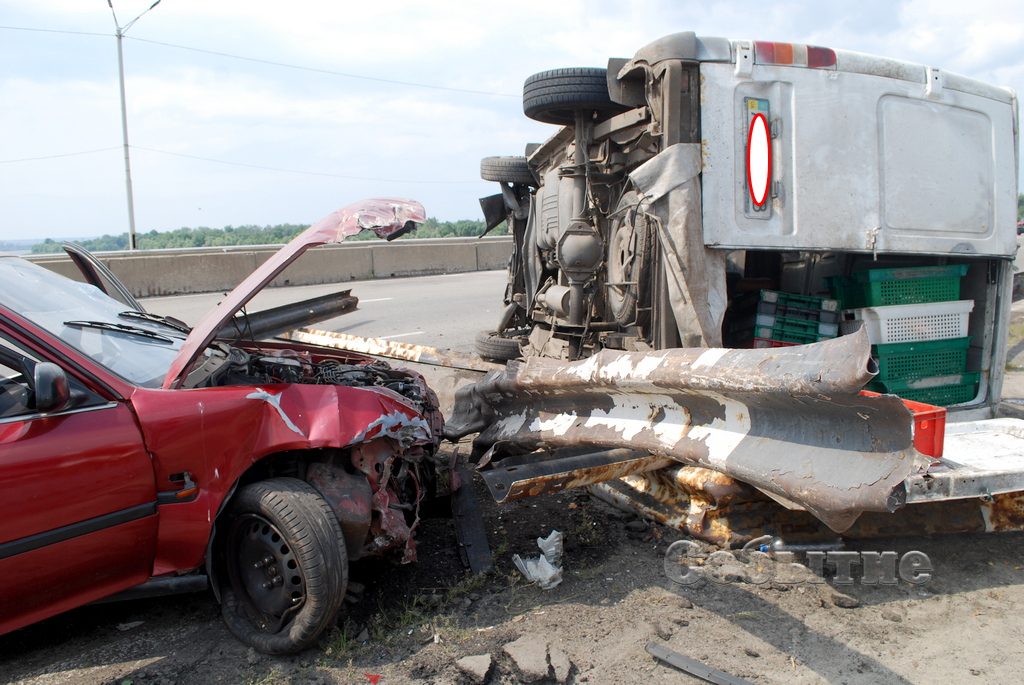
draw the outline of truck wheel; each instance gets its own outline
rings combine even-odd
[[[525,80],[523,94],[523,111],[526,116],[539,122],[570,126],[575,120],[575,112],[580,110],[610,113],[624,111],[624,107],[612,101],[608,92],[606,68],[597,68],[578,67],[549,70],[535,74]]]
[[[527,162],[526,156],[494,156],[482,158],[480,165],[480,175],[483,180],[510,183],[526,184],[536,186],[537,182],[532,171]]]
[[[474,347],[477,353],[482,359],[503,362],[518,358],[522,356],[520,344],[516,338],[504,337],[493,331],[483,331],[477,334]]]
[[[229,629],[239,640],[259,651],[270,654],[294,653],[311,645],[336,619],[346,593],[348,569],[345,541],[337,520],[329,506],[315,489],[303,481],[291,478],[276,478],[255,483],[241,488],[230,506],[222,552],[228,579],[222,591],[222,615]]]

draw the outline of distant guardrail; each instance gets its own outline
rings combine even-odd
[[[512,250],[512,239],[507,236],[477,238],[402,239],[389,243],[381,241],[357,241],[321,247],[308,251],[272,282],[271,286],[306,285],[397,277],[505,269]],[[95,253],[137,297],[225,291],[233,288],[282,246],[276,245],[191,248]],[[30,260],[65,276],[81,279],[77,270],[65,254],[31,255]]]

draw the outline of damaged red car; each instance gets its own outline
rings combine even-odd
[[[229,629],[242,641],[267,653],[291,653],[309,645],[334,622],[345,596],[349,560],[371,555],[390,555],[403,562],[415,559],[414,535],[422,501],[446,485],[451,469],[436,452],[444,424],[434,395],[419,375],[358,355],[299,344],[259,341],[247,334],[243,306],[307,249],[368,230],[390,240],[425,220],[422,205],[406,200],[371,200],[346,207],[312,226],[255,271],[192,330],[178,321],[142,311],[122,288],[105,288],[96,272],[85,273],[90,285],[70,280],[17,257],[0,257],[0,544],[0,634],[81,605],[126,592],[135,596],[212,586]]]

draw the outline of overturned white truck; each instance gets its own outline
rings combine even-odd
[[[561,126],[546,143],[527,146],[527,156],[484,158],[481,175],[500,184],[501,193],[481,201],[489,227],[508,220],[515,242],[502,320],[477,339],[480,356],[509,361],[508,367],[461,391],[448,431],[451,439],[478,432],[473,449],[490,488],[499,500],[590,484],[599,495],[705,539],[734,544],[767,532],[790,539],[847,533],[1003,530],[1024,526],[1024,421],[996,417],[1004,374],[1016,235],[1018,147],[1017,101],[1013,91],[926,66],[815,46],[678,35],[665,37],[602,69],[559,69],[531,76],[523,87],[526,116]],[[915,417],[897,396],[947,406],[949,425],[936,413]],[[859,394],[869,381],[881,396]]]

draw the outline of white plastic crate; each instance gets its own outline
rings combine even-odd
[[[960,300],[943,302],[858,308],[845,311],[841,329],[843,335],[857,331],[862,325],[867,331],[871,344],[882,344],[949,339],[967,337],[969,316],[974,306],[974,300]]]

